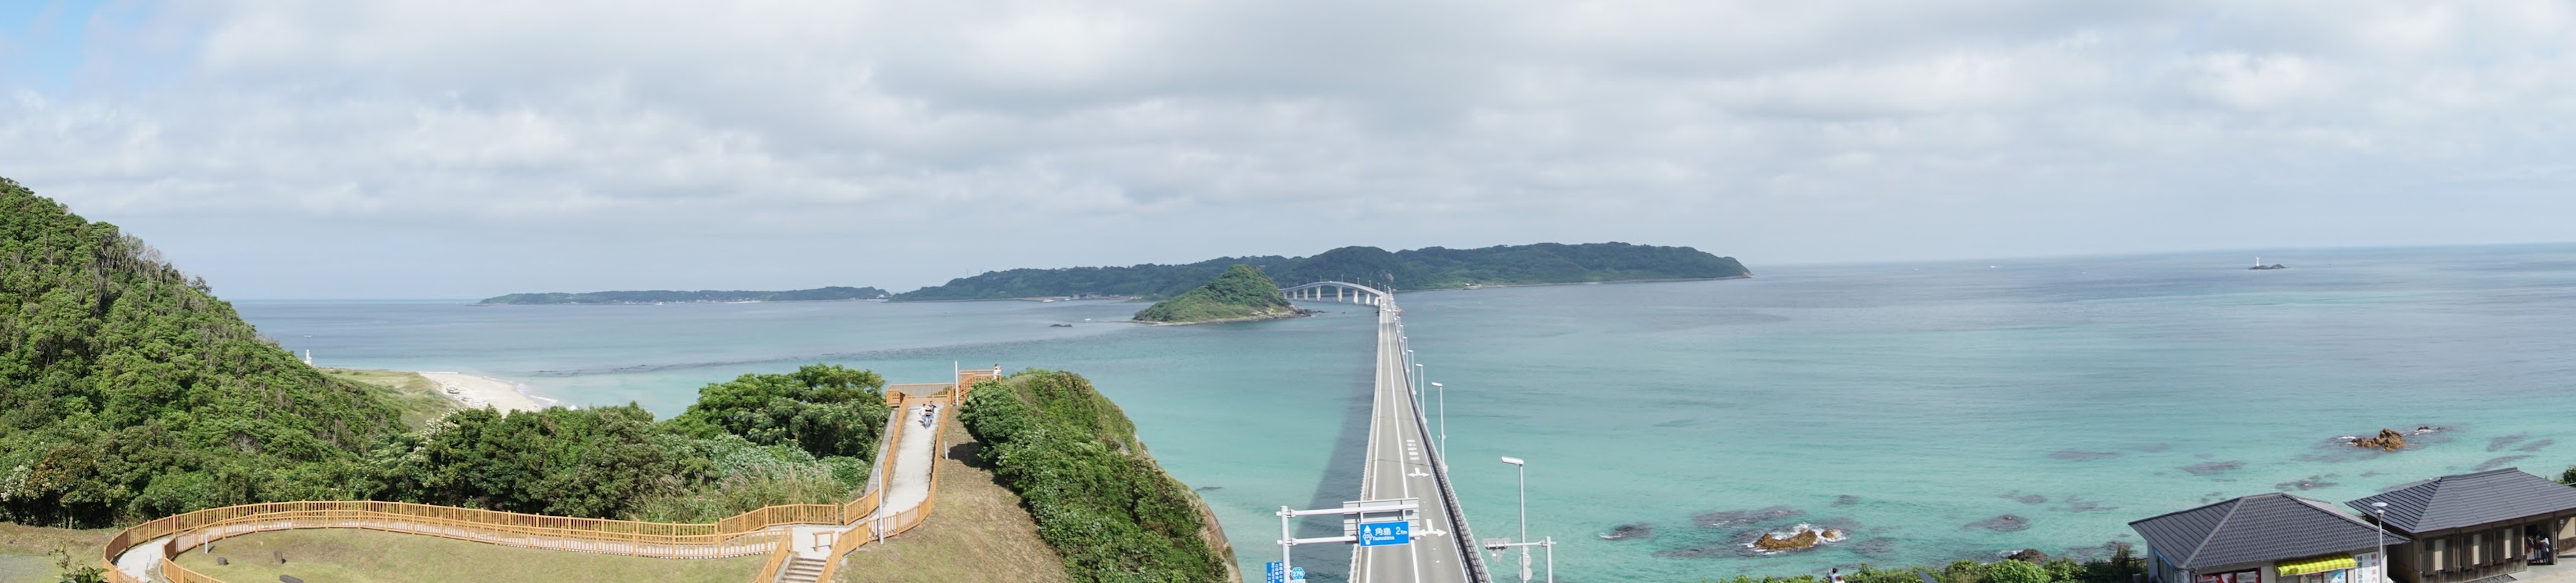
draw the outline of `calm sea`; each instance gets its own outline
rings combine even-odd
[[[2105,541],[2135,541],[2125,522],[2228,497],[2281,490],[2336,503],[2420,478],[2511,465],[2553,478],[2576,458],[2576,245],[2263,252],[2291,270],[2245,271],[2251,256],[2201,254],[1756,268],[1749,280],[1508,288],[1404,294],[1410,333],[1430,379],[1447,385],[1447,430],[1457,486],[1480,538],[1517,533],[1515,475],[1497,456],[1527,458],[1529,534],[1558,537],[1560,581],[1685,581],[1745,574],[1803,574],[1838,565],[1931,563],[2033,547],[2055,554],[2096,552]],[[878,370],[896,382],[941,381],[954,366],[1064,369],[1087,375],[1130,413],[1157,459],[1216,507],[1249,573],[1277,555],[1277,508],[1335,502],[1354,491],[1355,413],[1366,404],[1372,320],[1355,306],[1300,320],[1186,328],[1113,324],[1142,305],[1114,302],[806,303],[639,306],[471,306],[458,302],[253,301],[237,305],[265,333],[329,366],[474,372],[522,383],[537,395],[579,404],[636,402],[665,416],[680,411],[704,383],[822,361]],[[1739,548],[1748,533],[1803,523],[1846,529],[1852,540],[1801,553],[1753,557]],[[2449,428],[2398,454],[2358,452],[2333,438],[2428,425]],[[1621,524],[1649,524],[1651,536],[1611,542],[1595,536]],[[1345,565],[1317,559],[1320,582]]]

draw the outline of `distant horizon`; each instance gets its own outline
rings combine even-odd
[[[2048,259],[2105,258],[2170,255],[2235,253],[2247,254],[2248,264],[2256,254],[2273,252],[2390,250],[2462,248],[2576,246],[2576,240],[2545,242],[2402,245],[2371,245],[2261,249],[2225,249],[2073,254],[1943,258],[1884,261],[1859,260],[1849,261],[1817,261],[1769,264],[1745,260],[1745,265],[1757,278],[1762,276],[1764,264],[1774,268],[1954,263]],[[389,302],[477,302],[484,299],[518,293],[583,293],[613,291],[779,291],[839,286],[852,287],[877,287],[891,293],[899,293],[936,285],[897,288],[865,283],[836,283],[812,286],[772,288],[735,287],[691,288],[666,287],[583,290],[511,291],[468,297],[226,297],[218,286],[215,295],[228,301],[290,302],[308,301]],[[1002,269],[1040,269],[1132,266],[1144,263],[1102,265],[1034,266]],[[1700,248],[1715,255],[1734,257],[1741,262],[1746,258]],[[2285,261],[2266,260],[2266,263],[2289,263],[2293,269],[2299,265]],[[1395,290],[1399,293],[1449,290]],[[1009,300],[937,300],[942,301],[1013,301]],[[956,276],[963,278],[983,273]],[[1246,257],[1241,254],[1222,257]],[[857,300],[822,300],[827,301],[861,301]],[[1624,241],[1642,245],[1652,244]]]

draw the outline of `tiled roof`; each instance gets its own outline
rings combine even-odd
[[[2322,502],[2279,493],[2268,493],[2232,499],[2205,506],[2135,521],[2130,524],[2159,554],[2179,568],[2190,569],[2267,562],[2373,548],[2382,542],[2378,528]],[[2390,532],[2384,542],[2392,546],[2410,540]]]
[[[2386,519],[2391,529],[2412,533],[2436,531],[2576,510],[2576,489],[2512,468],[2448,476],[2413,484],[2403,488],[2347,502],[2348,506],[2365,513],[2373,513],[2373,502],[2387,502]]]

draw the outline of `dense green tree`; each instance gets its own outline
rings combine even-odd
[[[529,513],[590,517],[620,517],[646,498],[674,495],[711,478],[712,463],[690,441],[655,423],[650,413],[630,404],[626,406],[499,413],[487,408],[460,411],[379,452],[383,497],[405,501]]]
[[[747,374],[729,382],[711,384],[700,389],[699,399],[671,422],[681,433],[702,439],[724,433],[738,434],[753,443],[765,445],[792,444],[817,457],[841,456],[868,459],[874,456],[887,413],[882,392],[884,380],[874,372],[819,364],[805,366],[790,374]]]

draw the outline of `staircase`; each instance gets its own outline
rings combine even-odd
[[[819,557],[796,556],[783,568],[777,581],[781,583],[816,583],[818,577],[824,568],[827,559]]]

